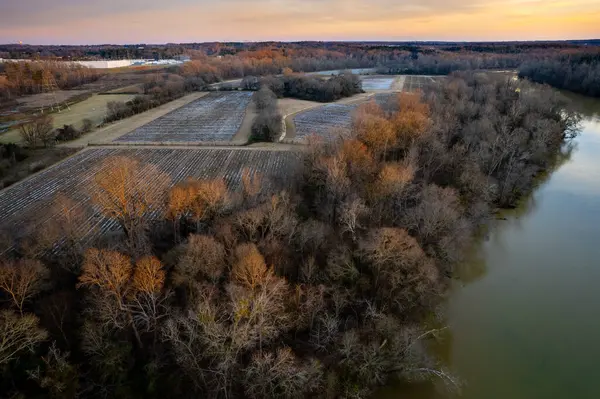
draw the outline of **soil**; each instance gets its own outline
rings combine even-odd
[[[234,136],[231,141],[232,143],[239,144],[243,145],[249,142],[252,131],[252,125],[256,116],[257,116],[257,111],[253,100],[249,104],[246,108],[244,118],[240,127],[238,131]]]

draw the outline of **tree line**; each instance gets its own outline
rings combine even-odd
[[[392,378],[415,380],[429,379],[454,389],[461,383],[426,352],[426,342],[438,332],[422,330],[420,323],[438,304],[473,233],[497,207],[512,206],[532,189],[534,176],[552,167],[566,142],[577,133],[577,117],[564,108],[563,99],[549,89],[483,75],[456,74],[436,93],[398,95],[385,109],[372,102],[362,105],[353,117],[351,133],[332,140],[311,139],[298,166],[283,185],[246,170],[242,174],[240,190],[230,190],[224,180],[187,180],[172,186],[171,178],[155,167],[124,157],[108,158],[92,180],[89,192],[95,211],[117,222],[120,234],[87,236],[88,211],[63,194],[55,199],[56,218],[37,229],[33,236],[16,239],[6,233],[0,271],[0,294],[5,301],[0,314],[1,391],[14,395],[68,397],[282,397],[365,397]],[[270,108],[275,96],[263,89],[257,94],[258,107]]]
[[[547,58],[525,62],[519,69],[519,77],[526,78],[538,83],[544,83],[562,89],[568,90],[585,95],[593,97],[600,97],[600,53],[596,53]]]
[[[585,46],[598,45],[598,40],[577,40],[575,41],[495,42],[461,42],[457,43],[432,41],[424,42],[318,42],[314,41],[296,42],[227,42],[148,44],[110,45],[39,45],[17,44],[0,44],[0,58],[56,60],[139,59],[168,59],[183,54],[193,55],[202,54],[212,56],[223,56],[267,50],[279,51],[283,55],[289,54],[295,57],[313,53],[334,53],[347,55],[366,54],[369,58],[381,53],[392,53],[398,50],[410,52],[473,52],[495,54],[541,52],[585,49]],[[337,69],[341,67],[330,68]]]
[[[58,62],[45,61],[47,62],[9,62],[2,64],[4,78],[0,80],[0,100],[8,100],[21,95],[35,94],[47,91],[59,89],[70,89],[97,80],[101,75],[98,70],[84,67],[77,64]]]
[[[269,89],[279,98],[286,97],[296,98],[304,100],[322,102],[331,102],[363,92],[362,87],[362,83],[358,75],[347,73],[343,73],[329,78],[294,74],[285,74],[282,76],[271,76],[260,79],[260,85]]]
[[[146,75],[142,87],[145,94],[134,97],[131,101],[111,101],[107,103],[107,113],[104,122],[107,123],[126,118],[136,114],[141,113],[181,97],[186,94],[195,91],[208,89],[205,83],[201,78],[191,76],[185,77],[175,74],[167,73],[161,74],[152,74]]]
[[[251,141],[277,142],[283,131],[283,117],[278,108],[277,101],[277,97],[268,87],[262,87],[253,97],[253,102],[257,112],[251,128]]]
[[[82,135],[91,131],[95,127],[92,121],[88,118],[83,119],[79,128],[71,124],[54,129],[54,120],[52,116],[47,114],[42,114],[36,116],[30,120],[19,125],[19,133],[26,146],[30,149],[35,149],[41,147],[47,148],[55,146],[57,142],[62,142],[74,140],[78,138]]]

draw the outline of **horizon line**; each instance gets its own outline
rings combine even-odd
[[[489,43],[542,43],[575,42],[600,41],[600,37],[596,38],[576,39],[535,39],[513,40],[416,40],[361,40],[357,39],[343,40],[267,40],[215,41],[168,42],[156,43],[123,43],[71,44],[60,43],[46,44],[26,43],[12,42],[0,43],[0,46],[16,45],[27,46],[123,46],[129,46],[144,45],[148,46],[173,45],[206,44],[218,43],[223,44],[231,43],[252,44],[281,43],[295,44],[298,43],[388,43],[411,44],[450,44],[459,43],[466,44]]]

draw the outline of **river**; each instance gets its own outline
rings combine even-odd
[[[505,214],[507,220],[496,222],[485,239],[476,249],[462,270],[448,301],[447,320],[448,334],[437,350],[445,365],[465,382],[460,396],[426,385],[415,385],[389,388],[377,396],[382,398],[433,399],[461,398],[470,399],[600,399],[600,101],[569,94],[574,106],[584,116],[581,135],[576,139],[569,157],[557,170],[547,177],[519,209]]]

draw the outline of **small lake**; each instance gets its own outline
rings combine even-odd
[[[434,390],[430,385],[386,388],[377,398],[432,399],[464,398],[470,399],[600,399],[600,101],[567,93],[574,105],[584,116],[581,135],[576,139],[570,157],[538,187],[520,209],[504,215],[508,220],[496,222],[485,241],[475,250],[469,262],[461,268],[460,281],[456,283],[448,302],[447,323],[449,329],[445,341],[440,345],[439,353],[448,367],[466,383],[460,396]]]

